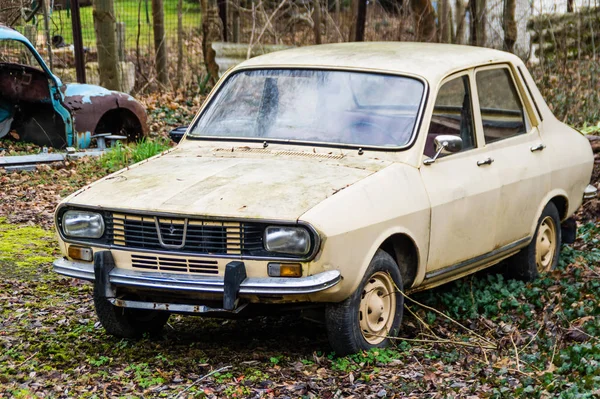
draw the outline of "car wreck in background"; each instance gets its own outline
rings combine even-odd
[[[63,84],[59,78],[53,74],[28,39],[16,31],[0,25],[0,139],[10,133],[13,138],[55,148],[75,147],[86,148],[90,146],[95,135],[108,133],[124,137],[130,141],[139,139],[147,134],[146,114],[143,106],[131,96],[125,93],[111,91],[99,86],[84,84]]]

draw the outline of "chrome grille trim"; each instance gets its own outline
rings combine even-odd
[[[192,258],[176,258],[164,256],[156,256],[132,254],[131,257],[131,263],[133,268],[147,270],[175,272],[181,272],[199,274],[215,275],[219,273],[218,266],[218,262],[213,260],[196,259]]]

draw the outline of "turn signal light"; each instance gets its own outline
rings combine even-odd
[[[297,263],[284,264],[280,263],[268,263],[268,275],[271,277],[302,277],[302,268],[301,264]]]
[[[68,252],[68,257],[79,260],[90,262],[93,260],[93,253],[92,249],[88,247],[70,246],[69,245]]]

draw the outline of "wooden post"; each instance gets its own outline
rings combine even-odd
[[[168,84],[167,64],[167,48],[164,21],[164,15],[163,0],[152,0],[153,31],[154,35],[155,60],[158,82],[165,86]]]
[[[79,0],[70,0],[72,25],[72,29],[74,52],[76,75],[78,83],[86,83],[86,77],[83,44],[81,25],[79,4]]]
[[[364,41],[364,37],[366,20],[366,12],[367,0],[358,0],[358,4],[356,18],[356,34],[354,39],[358,42],[360,41]]]
[[[218,6],[218,11],[219,17],[221,20],[223,27],[223,40],[224,42],[228,42],[228,34],[227,13],[227,0],[218,0],[217,4]]]
[[[93,15],[98,55],[99,73],[100,85],[112,90],[120,90],[120,75],[118,71],[118,64],[116,40],[116,25],[113,0],[94,0],[93,7]]]
[[[321,32],[321,9],[320,0],[313,0],[314,10],[313,14],[314,30],[315,40],[315,44],[320,44],[322,43]]]
[[[52,71],[53,67],[53,55],[51,45],[50,29],[49,18],[49,1],[44,1],[42,5],[43,10],[44,22],[44,27],[46,39],[46,47],[48,52],[48,56],[49,66]]]
[[[117,50],[118,59],[119,63],[125,61],[125,38],[126,40],[125,31],[125,27],[126,29],[125,23],[121,22],[117,22],[116,25]]]

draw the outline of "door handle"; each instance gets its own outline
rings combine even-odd
[[[532,152],[541,151],[547,147],[542,143],[539,144],[535,145],[530,147],[530,151]]]
[[[477,161],[477,166],[487,165],[491,165],[494,161],[492,158],[488,158],[484,160]]]

